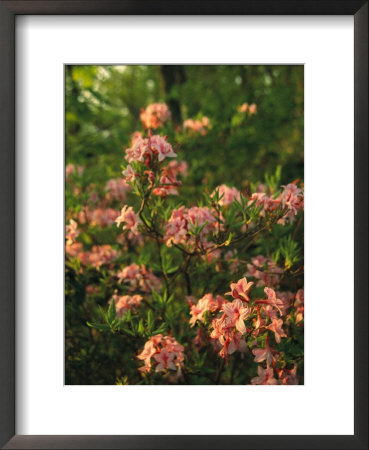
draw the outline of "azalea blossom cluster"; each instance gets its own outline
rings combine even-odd
[[[287,212],[279,221],[278,223],[283,225],[288,221],[292,222],[299,211],[303,209],[304,203],[303,193],[302,189],[297,187],[295,183],[291,183],[286,186],[282,186],[283,190],[276,198],[269,196],[264,192],[257,192],[252,194],[248,204],[255,203],[257,206],[262,208],[260,215],[265,216],[266,212],[273,212],[279,207],[286,208]]]
[[[193,119],[190,118],[184,121],[183,126],[183,127],[186,131],[186,129],[190,130],[190,132],[194,133],[198,133],[204,136],[205,135],[207,134],[209,126],[210,126],[210,121],[208,117],[204,116],[203,116],[201,120]]]
[[[250,314],[251,310],[248,305],[249,299],[248,295],[253,283],[247,281],[246,277],[235,283],[231,283],[231,291],[224,294],[227,296],[232,296],[234,300],[231,302],[224,302],[220,310],[220,316],[212,321],[212,331],[210,337],[218,341],[222,347],[219,353],[225,359],[237,350],[245,353],[246,347],[246,343],[242,336],[246,333],[245,320]]]
[[[212,198],[214,198],[216,194],[217,193],[218,193],[218,197],[219,199],[217,203],[221,206],[225,206],[230,204],[234,202],[235,200],[240,201],[240,192],[234,187],[231,188],[224,184],[223,184],[219,186],[218,186],[211,195]]]
[[[142,295],[137,294],[133,295],[119,295],[117,290],[115,290],[111,300],[108,302],[114,301],[116,311],[116,315],[119,320],[128,310],[133,308],[137,308],[140,304],[143,299]]]
[[[142,138],[138,137],[130,148],[126,149],[126,155],[125,159],[129,162],[138,161],[143,162],[148,166],[153,158],[157,157],[159,162],[163,161],[166,158],[171,157],[176,157],[177,155],[174,151],[170,143],[167,142],[167,138],[165,135],[164,137],[150,133],[148,138]]]
[[[212,293],[205,294],[195,305],[190,299],[190,310],[191,318],[189,322],[191,327],[195,325],[197,321],[204,323],[205,313],[208,312],[212,312],[219,311],[222,307],[222,305],[227,301],[223,297],[218,295],[214,298]]]
[[[195,206],[190,208],[186,208],[184,206],[173,210],[171,215],[166,225],[166,232],[164,238],[164,240],[169,247],[175,244],[184,244],[191,247],[195,246],[198,243],[206,243],[206,235],[215,229],[217,222],[216,218],[208,207],[199,207]],[[196,227],[202,227],[202,230],[195,238],[191,233],[195,231]]]
[[[274,335],[275,341],[278,345],[282,339],[287,337],[286,329],[283,328],[284,322],[287,326],[290,317],[287,313],[292,304],[293,295],[277,293],[272,289],[267,287],[264,290],[268,298],[265,300],[257,300],[253,303],[257,306],[257,317],[253,322],[253,330],[252,335],[256,337],[267,331],[264,348],[255,348],[251,351],[255,355],[254,361],[259,364],[264,363],[266,367],[258,366],[258,376],[251,380],[251,384],[298,384],[298,380],[296,375],[297,365],[292,369],[277,366],[280,355],[277,350],[272,348],[269,343],[269,336],[268,332],[271,331]],[[273,368],[279,377],[275,378]]]
[[[175,160],[170,161],[168,165],[162,168],[159,185],[153,189],[153,194],[158,196],[165,197],[168,195],[178,195],[178,187],[182,183],[177,179],[177,175],[186,176],[188,168],[187,164],[184,160],[180,163]]]
[[[87,206],[84,210],[79,213],[78,218],[80,224],[88,223],[92,226],[104,227],[113,225],[119,215],[119,211],[113,208],[99,207],[92,209]]]
[[[118,228],[122,222],[123,224],[123,230],[128,230],[134,234],[138,234],[138,226],[142,223],[137,214],[134,212],[132,207],[128,207],[128,205],[124,205],[122,209],[120,214],[115,220]]]
[[[176,371],[179,376],[180,374],[184,359],[184,347],[178,343],[176,339],[170,336],[164,336],[161,334],[157,334],[146,342],[142,351],[142,352],[136,357],[144,362],[144,366],[140,368],[140,372],[150,372],[153,366],[155,368],[155,372],[164,372],[169,370]]]
[[[65,250],[67,255],[76,258],[80,261],[82,265],[87,266],[91,266],[99,270],[101,266],[110,263],[116,259],[118,255],[118,251],[114,249],[109,245],[94,245],[90,251],[83,251],[82,243],[76,242],[72,244],[66,244]]]
[[[160,103],[155,103],[148,105],[145,110],[141,110],[140,117],[141,121],[143,125],[146,129],[156,129],[163,126],[166,121],[170,118],[170,112],[166,104]]]
[[[276,356],[278,356],[277,352],[270,348],[268,334],[265,340],[265,349],[254,349],[253,352],[255,356],[254,361],[260,363],[265,361],[266,367],[259,365],[257,369],[258,376],[251,379],[251,384],[256,385],[293,385],[300,384],[297,375],[297,367],[296,363],[292,369],[282,368],[277,368],[275,365]],[[277,379],[274,375],[277,374]]]
[[[132,263],[124,268],[116,274],[119,283],[128,284],[131,291],[139,290],[142,292],[150,293],[153,290],[158,291],[161,287],[161,283],[160,279],[155,276],[151,269],[147,269],[145,265],[140,266],[135,263]]]
[[[250,291],[254,283],[249,281],[244,277],[236,283],[231,283],[231,290],[224,295],[233,297],[231,302],[220,296],[215,297],[210,292],[204,296],[196,303],[190,299],[190,313],[191,317],[189,323],[192,328],[198,322],[204,323],[206,313],[210,313],[210,318],[214,317],[211,322],[210,337],[218,348],[220,356],[226,360],[236,351],[246,354],[249,344],[253,347],[252,352],[256,363],[266,363],[266,368],[259,366],[258,371],[258,377],[253,378],[252,384],[297,384],[296,368],[289,371],[283,367],[277,367],[276,362],[279,356],[278,352],[269,345],[269,332],[273,333],[276,344],[280,343],[282,338],[287,338],[286,330],[283,326],[285,321],[287,326],[291,319],[291,314],[286,315],[292,305],[294,296],[290,293],[278,293],[271,288],[265,287],[266,299],[257,299],[251,302]],[[299,314],[303,314],[303,291],[299,290],[296,296],[294,312],[297,323],[303,319]],[[257,337],[265,335],[265,348],[256,347]],[[274,378],[274,374],[272,366],[278,369],[278,379]],[[198,345],[201,341],[202,334],[198,333],[196,339]]]

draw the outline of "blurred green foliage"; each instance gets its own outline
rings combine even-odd
[[[218,183],[229,183],[240,186],[251,182],[264,181],[264,173],[274,173],[277,164],[283,167],[282,184],[298,178],[303,180],[303,159],[304,89],[303,66],[220,66],[206,65],[202,66],[66,66],[66,161],[86,165],[95,170],[91,174],[95,181],[102,177],[120,176],[120,165],[124,156],[123,148],[129,147],[131,135],[134,130],[141,130],[140,109],[154,102],[166,102],[172,111],[173,120],[165,129],[173,145],[183,149],[183,158],[189,163],[193,179],[189,182],[195,187],[205,181],[211,190]],[[186,118],[200,118],[208,116],[212,126],[207,135],[174,140],[176,127]],[[236,109],[244,102],[257,104],[257,116],[247,117]]]

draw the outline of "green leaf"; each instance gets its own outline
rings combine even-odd
[[[147,315],[147,325],[149,333],[151,333],[154,325],[154,320],[153,311],[150,309],[149,308]]]
[[[110,304],[108,309],[107,316],[107,321],[110,325],[115,320],[116,316],[116,312],[115,303],[114,299],[113,299]]]
[[[95,323],[91,322],[86,322],[87,326],[98,330],[101,331],[107,331],[111,328],[108,325],[104,324]]]
[[[166,329],[166,325],[164,322],[160,327],[153,332],[153,336],[154,335],[165,333]]]
[[[137,332],[141,335],[143,335],[145,331],[144,326],[143,319],[140,319],[137,330],[139,331]]]

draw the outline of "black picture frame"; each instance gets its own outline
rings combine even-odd
[[[0,445],[7,449],[95,449],[99,448],[120,449],[299,449],[368,449],[368,1],[362,0],[226,0],[80,0],[0,1],[0,202],[2,209],[0,216],[0,417]],[[15,296],[16,292],[15,263],[16,244],[15,239],[15,163],[15,16],[29,14],[85,14],[89,15],[118,14],[126,15],[137,14],[156,15],[160,14],[253,15],[354,15],[354,71],[354,100],[355,104],[354,147],[355,192],[354,207],[354,268],[355,274],[354,295],[355,321],[354,342],[355,346],[354,379],[354,435],[324,436],[253,436],[249,435],[229,436],[56,436],[15,436]]]

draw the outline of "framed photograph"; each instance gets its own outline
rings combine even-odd
[[[1,367],[0,444],[5,448],[302,448],[368,449],[367,423],[368,159],[368,5],[366,1],[319,2],[193,2],[131,2],[121,1],[0,1],[1,193],[4,209],[1,221]]]

